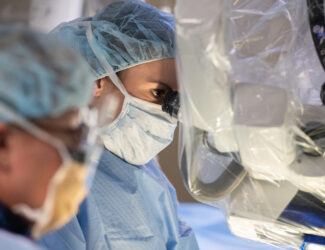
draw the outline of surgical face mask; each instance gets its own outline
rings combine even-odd
[[[158,154],[161,151],[173,140],[174,131],[177,124],[177,120],[168,114],[163,112],[160,105],[155,104],[144,101],[126,94],[121,113],[114,122],[104,127],[101,132],[101,138],[106,148],[126,161],[132,164],[139,165],[145,164]]]
[[[137,165],[141,165],[148,162],[167,146],[171,143],[177,123],[177,119],[166,113],[162,110],[162,106],[138,99],[128,94],[123,85],[103,55],[98,46],[95,45],[95,41],[90,26],[87,32],[87,38],[92,49],[103,67],[114,84],[124,95],[124,102],[119,116],[111,123],[102,126],[101,134],[101,138],[106,148],[129,163]]]
[[[68,148],[58,139],[50,135],[18,115],[6,108],[0,105],[0,114],[5,116],[9,123],[18,126],[37,138],[53,146],[61,156],[62,164],[58,169],[52,178],[48,186],[45,200],[42,207],[35,209],[31,208],[26,204],[18,204],[12,207],[13,212],[21,215],[32,222],[31,232],[33,237],[37,238],[49,232],[57,229],[61,227],[65,224],[77,213],[79,205],[85,197],[92,181],[99,159],[101,152],[101,148],[96,145],[96,131],[93,129],[94,123],[98,119],[91,115],[86,118],[90,128],[83,124],[80,128],[81,143],[75,148]]]

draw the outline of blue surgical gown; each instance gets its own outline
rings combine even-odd
[[[63,228],[42,238],[40,243],[50,249],[56,250],[97,250],[107,249],[158,250],[169,249],[174,250],[199,249],[193,231],[183,222],[178,217],[178,204],[175,191],[154,160],[145,165],[137,166],[129,164],[105,149],[102,157],[92,187],[88,196],[81,206],[78,215]]]
[[[14,234],[4,230],[0,230],[0,249],[3,250],[40,250],[44,249],[37,245],[29,239],[25,237],[21,236],[17,234]]]

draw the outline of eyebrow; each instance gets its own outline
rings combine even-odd
[[[171,89],[171,87],[167,84],[161,81],[154,81],[156,82],[161,85],[162,85],[167,88]]]

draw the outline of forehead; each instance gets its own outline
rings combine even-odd
[[[151,79],[146,79],[149,80],[154,80],[157,78],[161,79],[174,80],[176,77],[176,72],[175,59],[173,58],[166,58],[168,59],[163,59],[142,64],[131,67],[120,72],[120,74],[125,74],[125,76],[136,76],[142,78],[153,78]]]

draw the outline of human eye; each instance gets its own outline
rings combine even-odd
[[[169,89],[167,86],[165,87],[159,88],[155,88],[151,90],[151,94],[153,98],[155,103],[160,104],[162,104],[167,93],[168,93]]]
[[[151,89],[151,93],[152,97],[156,99],[160,103],[162,103],[163,100],[170,89],[170,88],[167,84],[161,83],[158,84],[158,85]]]
[[[151,93],[154,98],[158,99],[162,99],[166,94],[166,90],[164,89],[157,89],[159,88],[151,90]]]

